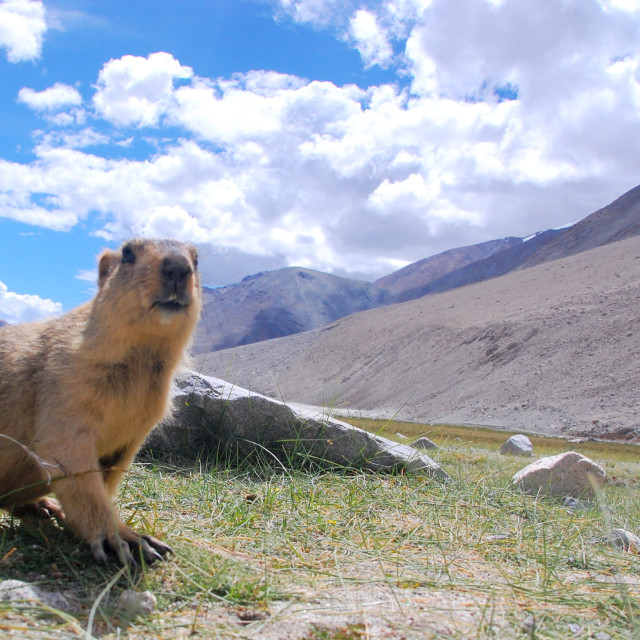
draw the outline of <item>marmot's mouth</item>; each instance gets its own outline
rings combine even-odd
[[[153,307],[158,309],[164,312],[170,313],[174,313],[178,312],[183,311],[188,307],[188,303],[184,303],[174,300],[170,300],[166,301],[157,301],[153,303]]]

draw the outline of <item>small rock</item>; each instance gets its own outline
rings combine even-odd
[[[601,631],[598,631],[594,636],[595,640],[611,640],[611,635],[605,632]]]
[[[0,585],[0,601],[5,600],[30,603],[37,607],[40,604],[60,611],[73,612],[75,608],[66,597],[58,593],[43,590],[31,584],[17,580],[4,580]]]
[[[633,533],[627,530],[616,528],[611,531],[611,535],[609,537],[609,541],[611,545],[626,552],[640,553],[640,538]]]
[[[500,447],[500,453],[503,455],[510,455],[531,456],[533,453],[533,446],[530,440],[527,436],[521,434],[510,436],[510,438]]]
[[[147,615],[152,614],[157,605],[157,601],[153,593],[149,591],[141,592],[137,592],[133,590],[127,590],[122,592],[118,600],[117,607],[118,610],[128,616]]]
[[[579,624],[575,623],[570,623],[568,626],[569,630],[572,634],[577,635],[582,631],[582,627]]]
[[[428,438],[424,437],[421,437],[411,445],[415,448],[422,449],[426,450],[439,448],[436,444]]]
[[[591,504],[589,501],[579,500],[571,496],[566,496],[563,502],[563,506],[567,508],[567,513],[572,513],[578,509],[586,509],[590,508]]]
[[[396,435],[399,439],[404,440],[406,440],[408,437],[405,435],[399,432],[397,432]]]
[[[534,632],[535,632],[536,624],[534,615],[530,615],[523,621],[523,631],[533,636]]]
[[[533,495],[568,496],[587,499],[593,498],[596,490],[600,490],[604,484],[606,473],[602,467],[583,455],[573,451],[569,451],[555,456],[544,457],[532,463],[514,475],[512,479],[513,484],[520,487],[525,492]]]

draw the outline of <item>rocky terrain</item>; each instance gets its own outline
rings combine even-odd
[[[540,433],[606,437],[638,441],[640,434],[640,399],[636,391],[640,372],[640,237],[634,237],[471,285],[399,304],[357,313],[316,330],[256,344],[207,354],[194,365],[205,373],[284,400],[322,406],[329,410],[423,422],[467,423],[515,428]]]
[[[414,291],[455,271],[513,247],[522,246],[523,238],[510,237],[503,239],[493,240],[470,246],[455,248],[416,262],[375,281],[373,284],[386,292],[388,298],[399,295],[409,291]]]
[[[193,350],[197,353],[226,348],[306,331],[318,327],[355,312],[376,307],[381,303],[382,292],[372,284],[303,268],[286,268],[245,277],[240,283],[218,288],[204,288],[202,319],[197,328]]]
[[[561,230],[561,233],[536,251],[533,255],[522,264],[520,268],[525,268],[553,260],[576,254],[580,252],[632,237],[640,234],[640,185],[627,192],[610,204],[571,226]]]

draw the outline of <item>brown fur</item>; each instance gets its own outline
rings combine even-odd
[[[140,536],[120,521],[112,503],[120,480],[151,428],[169,412],[170,383],[184,356],[200,312],[201,297],[195,248],[175,241],[132,240],[116,251],[104,251],[99,260],[99,291],[92,301],[50,321],[2,327],[0,331],[0,506],[20,517],[27,515],[65,519],[74,533],[88,543],[97,561],[106,562],[106,551],[114,551],[122,563],[135,563],[131,550],[141,553],[147,562],[162,558],[171,549],[151,536]],[[53,491],[59,501],[44,497]]]

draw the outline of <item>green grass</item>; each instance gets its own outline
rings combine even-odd
[[[637,448],[593,443],[593,455],[617,480],[606,485],[600,503],[568,512],[561,501],[528,497],[511,488],[510,477],[529,460],[500,456],[495,449],[506,437],[421,426],[419,432],[444,445],[433,455],[455,480],[445,485],[419,476],[289,471],[267,465],[242,469],[184,469],[138,463],[127,476],[121,492],[121,515],[138,529],[166,539],[177,552],[169,562],[118,576],[117,564],[101,570],[92,563],[89,552],[52,523],[30,529],[5,517],[0,521],[0,577],[33,581],[43,589],[60,590],[77,601],[79,612],[67,616],[0,601],[0,637],[13,631],[17,638],[84,638],[93,606],[92,636],[108,638],[300,638],[304,640],[353,640],[361,638],[595,638],[599,632],[614,638],[640,638],[640,556],[615,550],[602,541],[609,525],[640,532]],[[123,620],[114,608],[119,593],[126,589],[151,590],[158,599],[158,610],[151,616]],[[533,437],[536,454],[548,455],[575,447],[557,439],[540,445]],[[536,620],[533,632],[524,623],[530,615]],[[404,425],[390,424],[390,432],[404,432]]]

